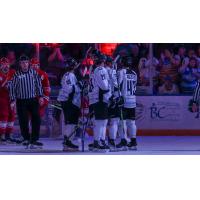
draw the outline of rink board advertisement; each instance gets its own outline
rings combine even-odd
[[[136,122],[137,126],[139,135],[163,135],[163,133],[166,135],[173,135],[177,133],[186,135],[195,134],[193,135],[199,134],[200,126],[200,120],[198,114],[189,112],[188,107],[188,102],[193,97],[189,96],[137,96]],[[56,100],[51,100],[45,115],[42,120],[41,135],[47,137],[58,137],[62,136],[62,131],[64,122],[64,118],[62,113],[58,110],[54,109],[51,105],[55,104]],[[92,133],[92,128],[90,125],[87,130],[88,134],[91,135]],[[16,125],[16,132],[19,132],[19,127],[20,126]]]
[[[177,129],[184,130],[196,130],[200,129],[200,122],[199,115],[196,113],[192,113],[188,110],[188,106],[189,100],[193,97],[189,96],[138,96],[137,99],[137,105],[136,114],[137,122],[138,129],[142,129],[141,130],[145,129],[164,130],[164,129],[169,130],[173,130]]]

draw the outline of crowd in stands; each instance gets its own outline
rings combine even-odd
[[[131,55],[134,63],[134,68],[138,75],[138,87],[145,88],[151,88],[154,95],[174,95],[179,94],[188,95],[192,94],[197,81],[200,77],[200,44],[153,44],[153,59],[150,59],[149,48],[150,44],[138,43],[122,43],[118,45],[113,53],[113,57],[119,54],[120,56]],[[91,44],[86,44],[73,43],[69,44],[40,45],[40,56],[41,68],[48,73],[50,81],[53,86],[59,85],[62,76],[64,72],[65,60],[70,57],[73,57],[78,60],[83,59],[86,51]],[[17,69],[17,60],[23,53],[32,58],[36,56],[35,45],[30,43],[22,44],[4,44],[0,44],[0,57],[6,56],[10,61],[12,69]]]
[[[135,63],[136,70],[138,74],[139,78],[139,86],[144,87],[152,86],[153,94],[168,95],[173,95],[179,94],[188,95],[192,94],[198,79],[200,78],[200,44],[153,44],[153,57],[154,58],[150,59],[149,48],[149,44],[122,44],[117,47],[115,54],[119,54],[124,55],[128,53],[132,55],[134,59]],[[150,83],[152,78],[152,84]]]

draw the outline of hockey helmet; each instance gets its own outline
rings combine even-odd
[[[106,63],[112,63],[113,61],[112,57],[108,56],[106,58]]]
[[[124,58],[123,56],[121,61],[123,66],[126,67],[132,67],[133,65],[133,60],[131,56],[125,56]]]
[[[69,58],[65,61],[66,65],[66,67],[65,65],[66,69],[70,69],[71,70],[75,68],[78,64],[78,62],[73,58]]]
[[[100,64],[107,61],[105,60],[107,59],[105,55],[104,54],[100,54],[95,61],[95,64],[99,65]]]

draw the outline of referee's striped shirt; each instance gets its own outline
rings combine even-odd
[[[26,72],[23,72],[20,70],[16,72],[12,80],[9,85],[9,87],[10,97],[11,101],[18,99],[29,99],[34,98],[38,96],[43,96],[43,91],[41,81],[41,79],[38,74],[34,69],[30,69]]]
[[[194,102],[199,103],[200,97],[200,80],[198,80],[196,87],[194,91],[193,100]]]

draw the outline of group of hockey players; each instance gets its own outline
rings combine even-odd
[[[88,100],[89,107],[89,111],[86,122],[90,121],[93,125],[93,141],[88,147],[89,150],[103,152],[111,150],[115,151],[126,150],[136,150],[137,145],[136,136],[135,111],[136,105],[136,96],[135,96],[137,81],[137,75],[134,70],[132,58],[128,56],[112,58],[103,54],[97,50],[93,49],[87,53],[90,61],[88,65],[82,65],[85,67],[80,67],[80,65],[74,58],[69,58],[66,62],[65,73],[61,81],[61,86],[57,100],[61,106],[65,120],[63,148],[64,151],[79,151],[79,146],[74,143],[73,139],[76,132],[76,127],[79,126],[81,116],[84,112],[83,104],[83,99]],[[11,142],[34,147],[42,147],[43,143],[39,142],[40,123],[40,119],[44,112],[49,102],[50,90],[50,86],[47,74],[39,68],[39,61],[36,59],[30,59],[26,56],[21,56],[19,62],[19,67],[18,72],[10,69],[8,58],[1,58],[0,63],[0,144]],[[16,111],[17,111],[22,138],[22,140],[17,140],[11,137],[15,119]],[[82,140],[84,141],[85,128],[82,128]],[[32,125],[32,134],[28,133],[30,124]]]
[[[88,149],[94,151],[103,151],[132,150],[136,150],[137,143],[136,138],[135,110],[136,106],[136,98],[135,96],[137,80],[137,75],[134,70],[132,58],[128,56],[122,58],[118,57],[114,59],[101,53],[94,49],[90,54],[90,57],[93,61],[91,65],[86,67],[81,71],[81,76],[77,71],[77,67],[78,63],[73,59],[69,60],[68,65],[66,69],[67,71],[64,75],[61,83],[62,87],[60,90],[59,95],[57,99],[61,104],[64,114],[65,122],[64,143],[64,150],[79,150],[79,146],[74,144],[72,136],[75,128],[78,124],[81,110],[81,98],[82,90],[88,89],[89,111],[88,119],[90,117],[93,124],[93,135],[94,139],[93,143],[89,144]],[[117,143],[117,136],[121,137],[119,143]]]

